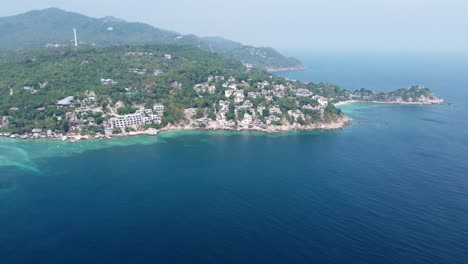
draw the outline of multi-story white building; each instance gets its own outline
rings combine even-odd
[[[110,119],[110,123],[113,128],[120,128],[131,127],[136,128],[146,124],[154,123],[155,124],[161,124],[161,117],[163,113],[164,109],[164,105],[155,105],[153,109],[140,109],[135,112],[135,114],[131,114],[120,116],[115,117]]]
[[[164,112],[165,107],[161,104],[158,104],[153,106],[153,110],[159,115],[162,116]]]
[[[111,123],[113,127],[121,128],[130,127],[138,127],[144,124],[143,117],[141,114],[128,114],[130,115],[126,115],[113,118],[110,119],[110,123]]]

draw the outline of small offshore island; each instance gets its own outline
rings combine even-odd
[[[377,93],[363,89],[352,92],[347,91],[336,85],[325,83],[316,84],[289,80],[272,75],[266,70],[219,55],[188,46],[168,45],[152,45],[148,46],[129,46],[98,48],[92,46],[48,48],[25,51],[0,58],[0,136],[27,139],[47,138],[67,140],[98,139],[145,134],[153,135],[160,131],[196,129],[215,130],[251,130],[271,133],[296,130],[333,129],[343,128],[350,120],[334,105],[350,102],[363,102],[409,104],[439,104],[444,102],[423,86],[413,86],[388,93]]]

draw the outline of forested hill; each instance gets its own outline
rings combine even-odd
[[[3,112],[12,107],[23,109],[34,109],[41,106],[54,106],[58,100],[67,96],[75,96],[86,91],[95,91],[99,98],[106,102],[109,98],[113,102],[121,101],[129,103],[144,103],[146,99],[152,99],[164,102],[171,99],[172,95],[188,99],[197,94],[192,89],[194,84],[201,82],[211,75],[235,76],[243,79],[247,79],[246,69],[241,63],[223,56],[201,50],[190,46],[168,45],[151,46],[126,46],[102,48],[98,49],[90,46],[75,48],[46,49],[30,50],[0,58],[0,108]],[[101,79],[112,79],[119,83],[111,86],[102,84]],[[171,92],[171,86],[176,80],[184,89],[176,89]],[[267,74],[261,70],[255,70],[262,80]],[[144,70],[146,74],[137,74],[130,69]],[[33,93],[24,87],[33,87],[38,91]],[[132,97],[127,93],[126,88],[132,90]],[[187,100],[186,107],[192,104]],[[42,89],[40,84],[47,84]],[[170,59],[163,56],[170,55]]]
[[[35,128],[54,131],[67,132],[69,127],[82,134],[103,133],[103,128],[122,128],[123,124],[114,123],[116,118],[128,118],[138,110],[159,109],[159,114],[145,117],[154,119],[143,121],[145,126],[161,127],[191,123],[191,127],[205,127],[215,129],[255,128],[261,130],[275,131],[279,129],[315,127],[332,122],[342,115],[327,101],[332,98],[346,100],[348,93],[337,86],[290,81],[274,76],[260,68],[250,68],[231,58],[199,49],[192,46],[168,45],[124,46],[99,48],[84,45],[79,47],[44,48],[24,51],[0,58],[0,131],[20,133],[31,133]],[[126,129],[141,129],[143,124],[126,127]],[[100,122],[89,121],[90,116]]]
[[[100,46],[159,44],[170,44],[191,45],[207,51],[223,54],[245,63],[271,70],[282,68],[293,68],[302,67],[302,63],[296,59],[286,57],[271,48],[259,48],[245,45],[218,37],[207,37],[203,38],[192,35],[182,35],[175,32],[159,29],[146,24],[129,22],[112,17],[98,18],[92,18],[80,14],[69,12],[54,8],[32,11],[20,15],[0,18],[0,51],[11,51],[28,48],[36,48],[46,45],[71,45],[73,38],[73,28],[77,28],[79,41],[83,44],[94,44]]]

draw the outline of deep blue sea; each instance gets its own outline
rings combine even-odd
[[[438,263],[468,263],[468,56],[407,54],[304,54],[296,54],[309,66],[307,70],[280,74],[292,79],[333,82],[347,89],[369,88],[380,92],[422,83],[433,90],[448,103],[440,106],[411,106],[351,104],[341,107],[354,121],[347,129],[336,131],[269,135],[257,133],[187,132],[161,134],[156,137],[144,137],[97,142],[64,143],[53,141],[14,141],[0,138],[0,263],[248,263]]]

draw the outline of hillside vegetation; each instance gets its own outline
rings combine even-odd
[[[203,38],[192,35],[182,35],[171,31],[159,29],[146,24],[129,22],[111,17],[99,18],[92,18],[80,14],[69,12],[54,8],[32,11],[20,15],[0,18],[0,51],[16,51],[22,49],[41,47],[45,45],[53,46],[72,45],[74,27],[78,30],[78,37],[81,44],[93,44],[99,46],[134,45],[157,44],[167,44],[190,45],[204,50],[229,56],[242,62],[267,69],[302,67],[302,63],[295,59],[286,57],[271,48],[259,48],[245,45],[218,37],[207,37]]]
[[[151,116],[156,122],[145,122],[145,125],[161,128],[170,125],[192,123],[196,127],[228,129],[255,127],[265,129],[269,126],[290,125],[298,124],[305,125],[331,122],[341,115],[327,100],[346,100],[348,93],[344,90],[331,84],[321,84],[303,83],[272,76],[262,69],[245,67],[242,63],[227,57],[197,49],[191,46],[169,45],[152,45],[148,46],[126,46],[103,48],[84,46],[77,48],[40,49],[27,51],[0,58],[0,115],[3,119],[2,130],[18,133],[27,133],[35,128],[67,132],[70,127],[75,127],[80,131],[90,129],[87,125],[87,117],[92,117],[93,123],[90,128],[101,133],[105,127],[112,127],[112,118],[134,113],[139,109],[153,109],[163,107],[158,116]],[[60,105],[59,101],[68,97],[73,97],[73,102],[66,106]]]

